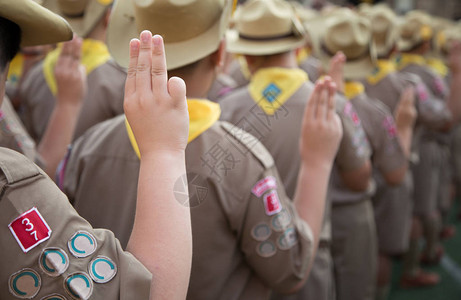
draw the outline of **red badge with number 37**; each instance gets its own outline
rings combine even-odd
[[[51,235],[52,231],[46,222],[39,212],[36,207],[34,207],[21,215],[9,224],[9,228],[22,250],[26,253],[41,243],[47,240]]]
[[[264,196],[264,204],[266,213],[269,217],[270,216],[280,212],[282,208],[277,192],[274,190]]]

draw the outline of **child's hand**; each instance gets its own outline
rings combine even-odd
[[[87,80],[85,68],[80,62],[81,60],[81,55],[82,39],[76,36],[70,41],[63,43],[62,49],[54,69],[57,87],[57,100],[59,104],[70,104],[77,105],[81,104],[87,91]]]
[[[163,40],[158,34],[153,37],[149,31],[143,31],[140,36],[140,40],[134,38],[130,43],[130,58],[125,89],[124,108],[126,116],[135,136],[142,156],[151,153],[184,151],[187,144],[189,123],[186,96],[186,86],[182,79],[173,77],[168,80]]]
[[[413,128],[417,116],[417,112],[415,106],[415,96],[414,89],[411,85],[405,89],[401,95],[400,100],[396,108],[394,113],[395,117],[396,125],[399,130],[404,130]]]
[[[339,50],[331,59],[329,65],[329,69],[328,74],[332,79],[332,80],[336,85],[336,89],[340,92],[344,92],[344,77],[343,73],[344,65],[346,61],[346,56],[340,51]]]
[[[326,166],[331,167],[337,152],[342,135],[342,126],[339,118],[335,111],[335,100],[336,86],[328,76],[323,79],[316,82],[314,91],[311,95],[306,107],[302,125],[302,129],[300,145],[300,152],[303,163],[316,164],[322,164]]]

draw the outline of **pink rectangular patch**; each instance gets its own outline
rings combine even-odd
[[[39,212],[36,207],[32,208],[18,217],[8,225],[9,228],[22,250],[26,253],[41,243],[45,241],[50,238],[52,231],[44,219]]]
[[[276,189],[277,185],[276,183],[276,179],[272,176],[269,176],[257,182],[253,188],[252,189],[252,193],[258,197],[261,197],[267,190],[272,189]]]
[[[264,203],[266,214],[269,216],[279,213],[282,209],[282,208],[277,192],[274,190],[264,196]]]

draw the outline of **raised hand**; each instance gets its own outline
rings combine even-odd
[[[186,87],[184,81],[178,77],[167,78],[167,71],[163,40],[161,36],[157,35],[153,36],[149,31],[143,31],[140,36],[140,40],[134,38],[130,43],[130,58],[125,88],[124,111],[135,136],[140,150],[141,156],[158,151],[184,151],[187,144],[189,122],[186,98]]]
[[[313,92],[311,95],[306,107],[302,124],[302,130],[300,142],[300,151],[303,162],[318,164],[325,164],[330,168],[336,155],[342,135],[342,126],[339,118],[335,111],[335,101],[336,85],[332,81],[330,77],[326,76],[325,78],[317,81]]]
[[[415,92],[413,86],[408,86],[403,92],[400,97],[400,101],[395,109],[394,115],[396,123],[397,129],[399,130],[412,129],[414,125],[417,116],[417,112],[415,106]]]
[[[76,36],[72,40],[64,43],[56,64],[54,70],[57,86],[57,98],[58,104],[81,104],[82,101],[87,91],[87,80],[85,71],[85,67],[81,63],[81,55],[82,39]]]
[[[329,66],[328,74],[336,85],[336,89],[341,92],[345,91],[344,90],[344,80],[343,73],[344,65],[346,61],[346,56],[340,51],[339,51],[331,58]]]

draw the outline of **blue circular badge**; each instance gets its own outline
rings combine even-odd
[[[93,235],[86,231],[77,231],[71,238],[68,242],[68,246],[69,250],[75,257],[80,258],[86,257],[92,254],[96,250],[97,246],[96,240]]]
[[[69,259],[65,251],[59,248],[45,248],[42,252],[39,258],[39,265],[43,272],[52,277],[58,276],[64,273],[67,269],[69,265]]]
[[[25,299],[29,299],[35,297],[39,291],[41,287],[41,279],[39,275],[36,271],[32,269],[27,268],[19,271],[11,275],[9,279],[9,290],[15,297]]]
[[[103,256],[98,256],[91,261],[88,267],[90,277],[97,283],[105,283],[109,282],[113,278],[114,278],[117,272],[117,266],[112,260],[107,257]]]
[[[42,300],[68,300],[65,297],[59,294],[54,294],[46,296],[42,298],[40,299]]]
[[[83,272],[77,272],[70,275],[65,279],[64,283],[64,287],[67,293],[74,299],[82,299],[84,300],[89,299],[93,291],[93,284],[91,280],[87,274]]]

